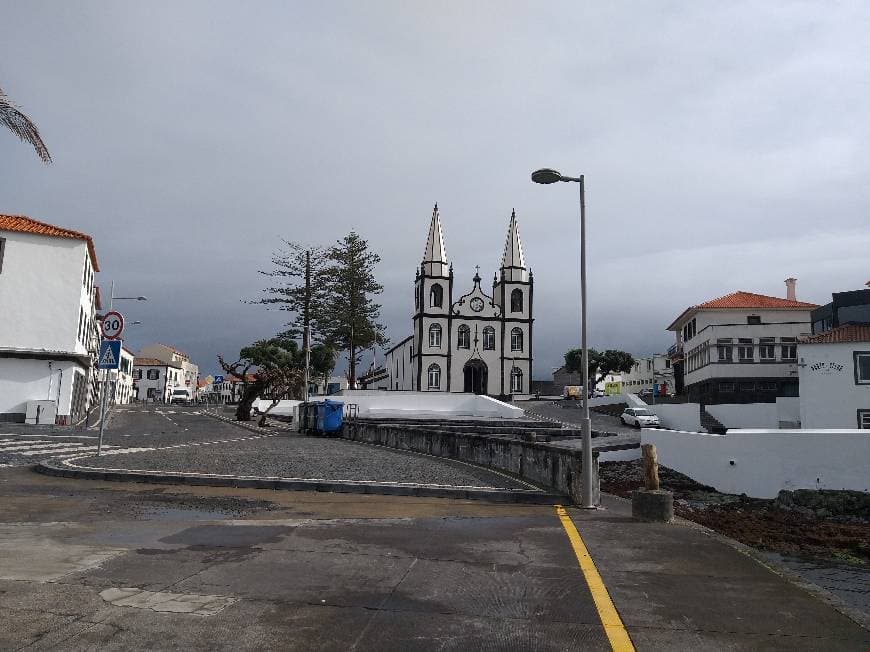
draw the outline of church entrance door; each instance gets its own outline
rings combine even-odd
[[[464,378],[464,392],[477,394],[479,395],[487,393],[487,375],[488,373],[486,364],[482,360],[476,359],[468,362],[463,368]]]

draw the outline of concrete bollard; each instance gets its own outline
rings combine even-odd
[[[645,444],[641,447],[644,466],[644,477],[645,487],[632,493],[632,516],[637,520],[656,522],[671,522],[674,516],[673,507],[673,493],[660,489],[656,449],[653,444]]]

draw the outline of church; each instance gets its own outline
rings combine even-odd
[[[526,265],[515,212],[511,215],[501,265],[493,278],[490,295],[484,289],[479,271],[473,276],[471,290],[461,295],[456,288],[453,267],[447,257],[437,203],[432,215],[422,262],[416,272],[414,295],[413,333],[386,353],[381,387],[392,390],[486,394],[497,397],[528,395],[531,381],[533,318],[533,276]]]

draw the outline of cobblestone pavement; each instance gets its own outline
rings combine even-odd
[[[77,466],[133,470],[151,470],[228,475],[369,482],[391,482],[471,487],[532,489],[532,487],[503,475],[462,463],[332,438],[322,438],[288,434],[259,438],[253,432],[249,437],[241,436],[239,441],[211,443],[195,442],[190,444],[104,458],[90,457],[76,461]]]

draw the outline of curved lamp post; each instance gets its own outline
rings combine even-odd
[[[592,472],[593,468],[592,461],[591,424],[588,401],[589,393],[589,381],[587,331],[586,253],[585,216],[585,189],[584,174],[577,177],[568,177],[551,168],[543,168],[531,173],[532,182],[542,184],[551,184],[559,182],[575,182],[579,184],[580,205],[581,271],[581,322],[582,370],[583,387],[581,424],[582,442],[582,489],[581,508],[596,508]]]

